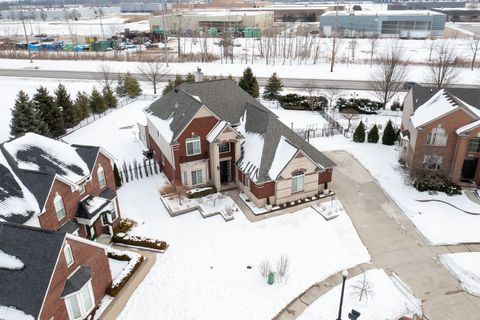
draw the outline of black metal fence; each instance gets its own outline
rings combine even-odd
[[[156,160],[152,158],[153,159],[144,159],[143,162],[139,161],[135,158],[132,162],[126,163],[128,162],[123,162],[119,169],[120,177],[123,183],[128,183],[128,182],[145,178],[158,174],[162,172],[160,164]]]
[[[345,135],[345,131],[346,131],[340,124],[327,113],[323,110],[320,110],[319,112],[322,117],[332,126],[335,131],[336,129],[336,133],[341,133],[339,134]]]

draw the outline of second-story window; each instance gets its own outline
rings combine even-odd
[[[100,186],[100,188],[102,188],[106,186],[106,183],[104,169],[100,166],[97,171],[98,179]]]
[[[480,138],[471,138],[473,139],[469,139],[467,148],[467,152],[480,152]]]
[[[56,195],[56,196],[54,199],[54,205],[57,218],[59,220],[63,219],[66,215],[63,201],[62,197],[60,195]]]
[[[67,264],[68,268],[69,267],[73,264],[74,260],[73,255],[71,248],[71,246],[67,243],[66,242],[64,249],[64,253]]]
[[[223,143],[219,144],[219,153],[225,153],[230,152],[230,143],[228,142]]]
[[[199,136],[193,136],[186,139],[186,148],[187,156],[197,155],[201,153],[200,138]]]
[[[438,146],[445,146],[447,143],[447,134],[446,130],[440,127],[436,127],[438,128],[433,128],[431,132],[429,134],[428,132],[427,141],[427,145]]]

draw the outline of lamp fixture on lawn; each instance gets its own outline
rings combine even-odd
[[[343,270],[342,273],[342,285],[340,301],[339,307],[339,311],[337,320],[343,320],[341,319],[342,311],[343,299],[344,295],[345,283],[348,276],[348,272],[347,270]]]

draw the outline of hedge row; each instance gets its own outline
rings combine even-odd
[[[429,191],[445,192],[448,195],[461,195],[461,187],[453,182],[445,175],[440,174],[430,175],[425,174],[421,176],[414,181],[414,186],[419,192]]]
[[[187,197],[191,199],[204,197],[205,196],[216,193],[217,191],[215,187],[213,185],[212,187],[206,188],[201,191],[196,192],[192,191],[188,191],[187,193]]]
[[[121,281],[114,286],[113,285],[113,284],[106,289],[106,293],[111,296],[114,297],[119,293],[126,284],[131,277],[136,271],[140,266],[144,259],[144,258],[145,257],[141,256],[140,257],[133,267],[132,267],[127,275],[121,279]],[[132,259],[126,255],[121,255],[122,259],[113,258],[115,259],[125,261],[129,261]],[[128,260],[122,260],[124,256],[128,257]],[[110,252],[109,255],[110,257]]]
[[[284,109],[301,110],[314,110],[320,108],[324,108],[328,106],[328,100],[323,96],[304,96],[296,94],[288,94],[286,95],[278,96],[277,100],[278,100],[280,104]],[[313,109],[311,106],[312,103]]]
[[[112,242],[135,246],[142,247],[164,251],[168,248],[168,244],[164,241],[148,238],[128,235],[124,237],[121,237],[115,234],[112,238]]]
[[[336,105],[339,109],[340,112],[344,109],[353,109],[357,111],[362,114],[376,114],[378,110],[384,108],[382,103],[365,98],[358,98],[354,99],[352,98],[348,99],[340,98],[336,101]]]

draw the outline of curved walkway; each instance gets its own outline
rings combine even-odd
[[[434,199],[426,199],[422,200],[415,200],[418,202],[437,202],[445,204],[450,206],[458,210],[471,215],[480,215],[480,212],[473,212],[465,210],[462,209],[452,204],[442,200]]]
[[[478,320],[480,312],[480,299],[464,292],[458,283],[441,264],[437,262],[436,257],[441,254],[456,252],[480,251],[480,244],[475,244],[452,246],[428,246],[425,240],[390,198],[383,191],[365,168],[348,153],[340,151],[326,153],[337,165],[334,171],[334,179],[331,185],[350,217],[361,239],[370,252],[371,258],[371,263],[358,266],[349,271],[352,275],[362,272],[370,268],[382,268],[388,273],[395,272],[410,288],[416,297],[420,298],[423,303],[424,314],[430,319],[441,320]],[[340,283],[341,275],[336,274],[316,284],[291,302],[275,319],[296,319],[305,309],[309,305],[331,288]]]

